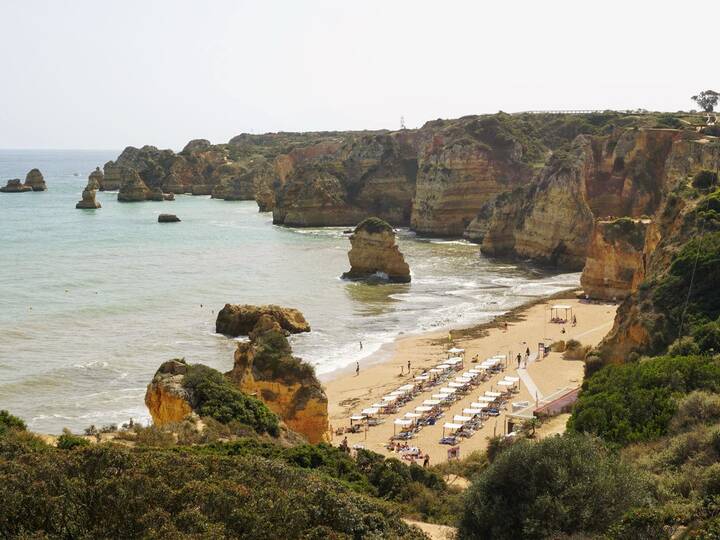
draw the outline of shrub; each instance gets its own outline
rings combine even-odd
[[[671,422],[671,431],[676,432],[691,427],[697,424],[720,420],[720,395],[715,394],[703,391],[694,391],[683,398],[679,403],[677,411]]]
[[[675,340],[668,349],[668,355],[673,356],[685,356],[700,354],[700,349],[692,336],[685,336]]]
[[[620,518],[628,507],[640,500],[645,488],[635,473],[607,451],[599,440],[587,436],[568,435],[545,438],[539,442],[521,441],[513,445],[497,457],[472,485],[467,495],[459,530],[459,539],[537,539],[582,533],[600,533]]]
[[[694,188],[701,189],[708,189],[717,184],[718,178],[716,173],[708,170],[701,170],[693,177],[692,184]]]
[[[592,349],[592,346],[583,346],[579,341],[571,339],[566,344],[566,349],[562,357],[567,360],[584,360]]]
[[[26,425],[23,420],[11,414],[6,410],[0,410],[0,437],[6,432],[10,430],[18,430],[23,431],[26,429]]]
[[[251,426],[259,433],[269,433],[276,436],[279,432],[279,425],[277,416],[268,409],[266,405],[259,400],[243,393],[236,388],[218,371],[200,364],[190,365],[183,381],[183,386],[191,392],[196,405],[197,412],[202,416],[207,416],[225,424],[235,421]]]
[[[355,232],[360,232],[358,231],[364,230],[370,233],[391,232],[393,231],[393,228],[385,221],[380,218],[376,217],[368,217],[355,227]]]
[[[64,429],[57,441],[57,448],[64,450],[69,450],[78,447],[90,446],[90,442],[86,439],[82,437],[74,435],[67,429]]]
[[[604,367],[604,363],[601,357],[596,355],[588,355],[585,360],[584,371],[584,378],[587,379],[595,373]]]
[[[653,439],[666,433],[669,423],[677,408],[674,396],[697,389],[704,389],[715,392],[720,388],[720,364],[706,356],[673,357],[669,356],[654,358],[630,364],[606,366],[585,381],[568,424],[570,430],[596,434],[611,444],[623,446],[632,442]]]
[[[699,352],[707,353],[716,352],[720,352],[720,323],[714,321],[702,325],[692,330],[692,335],[699,349]]]

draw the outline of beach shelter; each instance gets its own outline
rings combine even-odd
[[[434,394],[431,396],[433,400],[437,400],[444,401],[450,399],[451,395],[452,394],[446,393],[437,393],[439,394]]]
[[[482,409],[482,408],[487,406],[487,402],[472,402],[470,406],[474,409]]]
[[[389,403],[396,401],[398,398],[398,396],[396,395],[387,395],[383,397],[382,400]]]
[[[499,392],[487,391],[485,392],[485,396],[497,398],[502,396],[503,395]]]
[[[418,413],[411,412],[407,412],[406,414],[405,412],[404,418],[411,419],[413,419],[420,418],[422,415]]]
[[[450,354],[456,355],[457,354],[461,354],[465,352],[465,349],[456,347],[454,347],[446,351]]]
[[[519,382],[520,378],[519,377],[511,376],[507,376],[503,379],[505,380],[516,383]]]
[[[455,415],[453,418],[453,422],[459,423],[463,423],[468,422],[473,419],[471,418],[473,417],[460,415]]]
[[[361,422],[367,418],[363,415],[352,415],[350,418],[350,425],[352,426],[354,422]]]
[[[379,408],[371,407],[372,408],[367,408],[361,411],[361,414],[367,416],[373,416],[378,414],[379,412]]]
[[[515,386],[515,383],[510,381],[504,380],[497,382],[498,386],[506,387],[507,388]]]
[[[452,434],[453,433],[462,428],[464,424],[452,423],[448,422],[443,424],[443,437],[444,439],[446,430],[450,430]]]
[[[399,391],[403,391],[408,392],[414,390],[414,385],[412,384],[406,384],[408,385],[404,385],[398,388]]]
[[[481,408],[466,408],[462,410],[463,414],[464,415],[473,416],[479,414],[482,412]]]
[[[422,405],[432,407],[440,405],[441,401],[437,399],[429,399],[423,401]]]
[[[496,399],[497,398],[486,396],[481,396],[478,398],[478,402],[483,403],[485,404],[482,406],[487,406],[488,403],[493,403]]]
[[[460,383],[458,382],[452,382],[448,383],[449,388],[454,390],[458,389],[463,388],[467,385],[468,381]]]
[[[562,320],[563,321],[568,321],[572,318],[573,312],[572,306],[563,304],[557,304],[551,306],[550,311],[550,321]]]
[[[439,391],[440,393],[451,394],[455,393],[457,390],[457,388],[446,387],[442,387]]]
[[[415,408],[415,412],[420,414],[424,413],[431,412],[433,408],[432,406],[428,406],[422,405]]]
[[[446,370],[444,369],[436,367],[434,368],[432,368],[428,371],[431,373],[437,374],[442,373]]]

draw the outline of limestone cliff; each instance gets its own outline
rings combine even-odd
[[[596,222],[581,279],[581,285],[585,293],[591,298],[605,300],[622,300],[637,289],[638,285],[643,281],[645,273],[645,251],[646,234],[651,221],[631,218],[622,218],[609,221],[600,220]]]
[[[556,152],[530,185],[498,198],[482,247],[482,252],[491,255],[511,255],[529,258],[556,266],[574,270],[583,268],[594,228],[595,219],[626,216],[636,218],[655,213],[659,207],[666,187],[664,170],[674,141],[679,137],[679,131],[664,129],[621,129],[608,136],[578,136],[569,149]]]
[[[118,193],[117,201],[122,202],[136,202],[149,200],[151,195],[151,191],[137,172],[133,169],[127,168],[123,168],[120,172],[121,184]]]
[[[300,311],[296,309],[272,305],[257,306],[253,305],[240,305],[226,304],[219,312],[216,319],[216,332],[234,337],[251,334],[252,330],[256,327],[261,318],[268,318],[278,324],[281,329],[289,334],[301,333],[310,331],[310,326]]]
[[[360,279],[375,278],[379,276],[392,282],[406,283],[411,281],[410,269],[396,243],[395,233],[391,226],[382,220],[373,217],[365,220],[357,226],[350,238],[351,248],[348,254],[351,269],[341,276],[345,279]]]
[[[235,355],[233,368],[227,375],[241,391],[258,397],[294,431],[305,436],[311,444],[327,440],[329,423],[328,418],[328,400],[321,385],[315,376],[313,367],[294,356],[281,325],[269,315],[263,315],[250,333],[250,341],[239,343]]]

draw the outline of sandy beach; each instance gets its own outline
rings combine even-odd
[[[583,361],[564,360],[561,353],[553,352],[537,361],[529,363],[526,369],[517,370],[516,354],[529,348],[533,354],[541,342],[549,344],[556,341],[574,339],[585,345],[595,345],[610,331],[616,310],[616,305],[579,302],[571,292],[559,301],[557,296],[514,311],[490,323],[467,329],[440,332],[403,338],[397,341],[390,358],[383,362],[374,362],[372,357],[361,363],[359,376],[354,371],[342,372],[324,382],[329,401],[330,422],[333,430],[350,425],[350,416],[380,400],[382,396],[411,381],[417,375],[448,357],[447,350],[453,346],[465,349],[465,369],[471,368],[475,362],[500,354],[507,355],[509,361],[505,371],[480,384],[445,410],[444,417],[434,425],[425,427],[408,443],[430,455],[431,464],[447,460],[448,446],[439,444],[445,422],[452,421],[453,416],[459,414],[487,390],[492,390],[505,375],[521,376],[519,392],[511,398],[511,402],[541,399],[561,389],[577,387],[582,383]],[[354,434],[347,434],[349,445],[357,445],[387,455],[392,454],[384,447],[393,434],[393,421],[412,411],[438,389],[434,388],[423,391],[401,407],[394,414],[382,416],[384,423]],[[481,429],[471,437],[460,441],[460,457],[485,448],[490,437],[505,432],[507,410],[498,417],[489,418]],[[556,304],[570,305],[578,322],[576,326],[550,322],[550,306]],[[333,435],[333,444],[339,444],[343,436]],[[409,360],[412,372],[406,369]],[[506,331],[503,323],[506,319],[508,325]]]

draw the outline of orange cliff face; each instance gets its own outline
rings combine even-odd
[[[612,221],[596,221],[581,280],[581,285],[585,293],[592,298],[604,300],[622,300],[637,289],[645,274],[645,247],[647,234],[651,221],[631,218],[622,218]]]
[[[377,218],[369,218],[357,226],[350,238],[351,248],[348,254],[351,269],[341,276],[346,279],[362,279],[375,277],[378,272],[385,274],[389,281],[404,283],[410,282],[411,278],[409,266],[406,262],[396,243],[395,232],[389,224]]]
[[[292,430],[306,437],[310,443],[327,442],[329,425],[328,414],[328,401],[323,388],[317,379],[311,366],[292,356],[290,346],[279,324],[269,316],[263,315],[250,335],[250,342],[239,343],[235,353],[233,369],[226,374],[241,391],[259,398]]]
[[[187,371],[188,367],[185,363],[178,360],[171,360],[161,365],[146,390],[145,402],[155,425],[161,425],[179,422],[193,413],[188,392],[182,387],[182,381]]]

